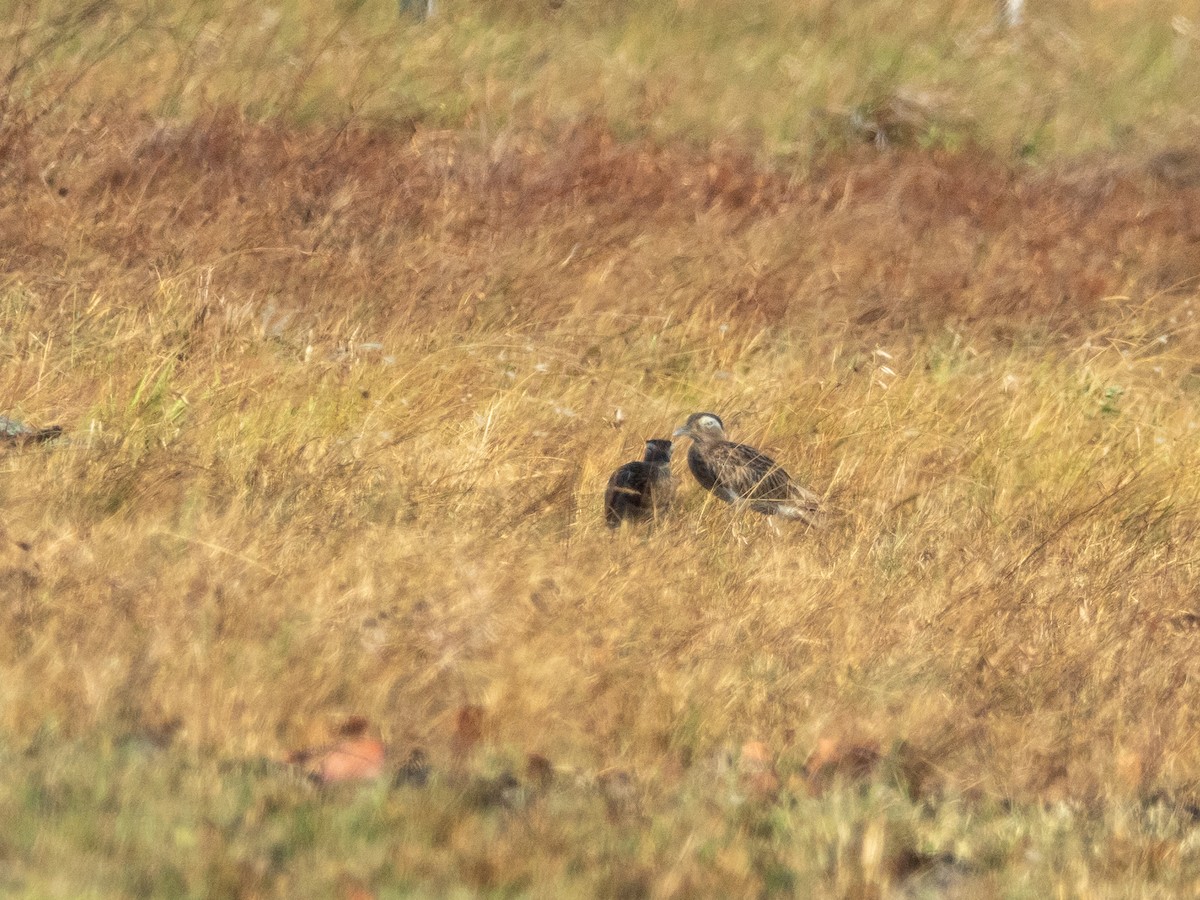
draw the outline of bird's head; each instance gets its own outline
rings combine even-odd
[[[663,439],[651,439],[646,441],[644,462],[651,463],[669,463],[671,459],[673,445],[672,441]]]
[[[725,440],[725,432],[723,422],[715,413],[700,412],[690,415],[684,425],[674,432],[674,437],[689,437],[696,441],[709,440]]]

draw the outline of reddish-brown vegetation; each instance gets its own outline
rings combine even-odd
[[[0,194],[0,246],[8,275],[47,295],[108,290],[146,291],[164,276],[207,270],[214,288],[230,297],[278,298],[291,309],[338,304],[348,315],[462,330],[483,316],[537,327],[579,307],[649,312],[667,289],[732,318],[777,325],[836,323],[872,330],[953,322],[1040,323],[1061,328],[1086,319],[1113,298],[1176,291],[1189,285],[1200,256],[1200,187],[1154,174],[1162,167],[1085,163],[1040,167],[1012,165],[979,153],[862,152],[797,172],[759,162],[742,151],[616,142],[600,122],[482,141],[468,135],[419,129],[299,129],[247,123],[226,110],[189,124],[165,125],[119,119],[84,123],[59,145],[10,153]]]

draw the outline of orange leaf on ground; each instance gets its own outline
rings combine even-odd
[[[315,778],[322,784],[369,780],[376,778],[382,773],[387,751],[382,742],[374,738],[359,738],[342,742],[326,753],[320,760],[314,772]]]
[[[350,781],[372,780],[381,774],[387,754],[385,746],[378,738],[367,736],[373,730],[369,720],[361,716],[351,716],[337,726],[334,732],[339,739],[336,743],[302,749],[289,753],[286,757],[287,763],[304,769],[309,777],[322,785]]]

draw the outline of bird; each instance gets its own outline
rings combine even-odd
[[[606,523],[611,528],[616,528],[624,521],[643,521],[657,517],[668,508],[674,497],[676,482],[671,473],[670,464],[673,445],[670,440],[652,439],[646,441],[644,459],[624,464],[611,475],[604,495],[604,508]]]
[[[685,424],[674,432],[674,438],[687,437],[693,441],[688,453],[688,467],[700,485],[727,503],[749,508],[766,516],[777,516],[814,525],[819,521],[820,501],[817,495],[796,483],[778,463],[755,448],[727,440],[723,422],[715,413],[701,412],[690,415]]]
[[[63,430],[61,426],[52,426],[44,428],[35,428],[17,420],[0,415],[0,445],[19,446],[32,443],[41,443],[59,437]]]

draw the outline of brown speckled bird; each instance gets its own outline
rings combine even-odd
[[[643,460],[627,463],[613,473],[608,483],[604,500],[605,519],[609,527],[616,528],[625,520],[642,521],[656,517],[668,508],[673,499],[676,483],[670,471],[672,444],[669,440],[654,439],[647,441]]]
[[[769,457],[752,447],[727,441],[723,423],[714,413],[695,413],[688,418],[684,426],[675,431],[674,437],[690,437],[693,443],[688,453],[689,468],[701,486],[728,503],[747,506],[753,510],[768,516],[777,515],[790,520],[799,520],[811,525],[818,524],[819,500],[817,495],[795,483],[784,469]]]

